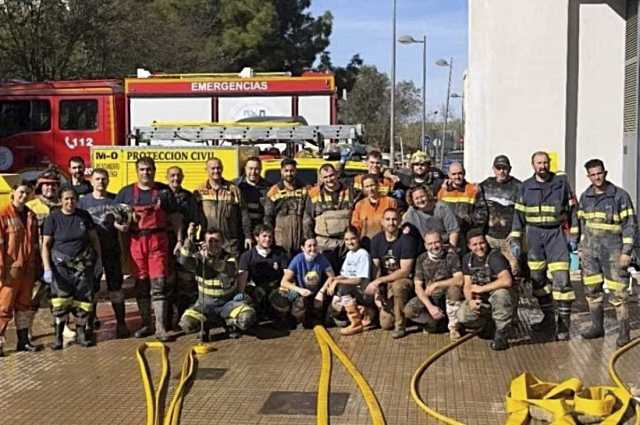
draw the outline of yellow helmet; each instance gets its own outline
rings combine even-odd
[[[411,156],[410,163],[411,165],[421,163],[431,162],[431,160],[427,153],[423,151],[417,151]]]

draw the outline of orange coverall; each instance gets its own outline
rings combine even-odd
[[[38,223],[36,215],[27,207],[27,217],[26,224],[22,222],[19,213],[11,203],[0,209],[0,338],[4,335],[7,326],[13,317],[13,312],[16,311],[16,328],[21,329],[28,328],[32,312],[31,299],[35,276],[36,260],[38,253]]]

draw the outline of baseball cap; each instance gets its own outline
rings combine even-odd
[[[511,168],[511,166],[509,158],[505,155],[499,155],[494,159],[493,166],[497,168],[503,167],[501,168]]]
[[[430,159],[428,155],[423,151],[417,151],[411,156],[410,163],[411,164],[416,164],[430,162]]]

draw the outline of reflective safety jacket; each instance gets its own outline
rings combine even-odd
[[[31,200],[27,202],[26,206],[32,211],[36,214],[38,223],[39,229],[42,230],[42,226],[46,217],[50,214],[52,210],[60,208],[60,203],[57,201],[52,201],[46,198],[41,195],[39,195]]]
[[[545,182],[540,182],[533,176],[523,182],[518,200],[516,203],[511,235],[512,238],[522,238],[522,231],[529,225],[546,228],[552,228],[561,226],[572,227],[577,223],[576,210],[576,201],[575,196],[565,175],[550,173],[550,177]]]
[[[209,256],[203,257],[198,250],[198,245],[189,243],[181,248],[178,262],[189,272],[194,273],[198,288],[199,293],[206,298],[213,298],[227,301],[233,298],[238,292],[238,268],[236,260],[232,255],[225,251],[221,251],[217,256]]]
[[[599,239],[616,240],[622,247],[622,253],[630,255],[632,251],[636,234],[638,228],[636,216],[631,198],[627,192],[613,184],[608,182],[604,193],[596,193],[592,185],[581,195],[577,215],[578,220],[577,225],[571,228],[571,233],[577,237],[581,235],[584,240]]]
[[[252,230],[259,224],[263,224],[265,211],[264,207],[266,199],[266,196],[270,186],[266,180],[261,178],[256,185],[251,184],[247,181],[245,175],[234,181],[240,190],[241,195],[247,208]]]
[[[308,193],[307,189],[298,181],[295,182],[293,189],[288,189],[281,180],[280,182],[272,186],[267,193],[265,205],[265,211],[264,222],[269,225],[275,228],[277,217],[296,216],[302,221]]]
[[[204,216],[208,227],[215,227],[223,232],[225,240],[225,248],[233,251],[238,249],[238,242],[243,235],[247,239],[251,239],[251,230],[249,217],[238,187],[232,183],[223,179],[221,182],[220,187],[216,189],[212,188],[209,179],[195,190],[194,194],[201,203]]]
[[[305,209],[304,220],[304,230],[305,238],[311,238],[315,235],[327,238],[337,238],[342,239],[347,228],[350,224],[352,211],[356,200],[356,193],[352,186],[341,184],[339,190],[333,192],[327,191],[323,185],[314,186],[309,191]]]
[[[438,199],[450,207],[456,216],[460,227],[460,231],[464,234],[472,227],[479,225],[485,222],[486,212],[486,207],[481,199],[481,193],[477,185],[465,181],[463,188],[456,188],[452,185],[443,185],[440,189],[437,195]]]
[[[485,203],[487,210],[487,220],[486,225],[487,235],[496,239],[506,239],[511,232],[516,202],[519,197],[522,185],[521,181],[515,178],[511,177],[506,182],[498,183],[495,177],[490,177],[485,180],[479,185],[482,192],[482,198]]]
[[[382,176],[378,176],[378,190],[381,195],[390,195],[394,188],[395,184],[393,180],[387,177]],[[353,187],[361,197],[365,196],[363,193],[363,179],[366,174],[358,174],[353,180]]]
[[[10,203],[0,210],[0,284],[6,284],[5,278],[24,278],[26,274],[34,272],[35,267],[38,256],[38,226],[36,214],[26,207],[26,223],[24,223],[14,205]]]
[[[414,187],[423,186],[431,190],[435,197],[438,193],[446,177],[440,169],[432,167],[427,172],[424,180],[418,180],[414,174],[408,176],[404,175],[400,176],[401,180],[400,182],[404,190],[406,191]]]

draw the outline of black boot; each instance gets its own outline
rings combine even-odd
[[[137,338],[143,338],[152,335],[154,332],[154,328],[151,319],[151,303],[150,298],[138,298],[137,301],[139,311],[142,318],[143,326],[135,332],[133,337]]]
[[[560,313],[557,317],[557,328],[556,339],[559,341],[566,341],[570,339],[570,314]]]
[[[626,302],[623,302],[622,304],[616,307],[616,315],[618,323],[618,336],[616,342],[617,347],[622,347],[630,342],[630,330],[629,317],[628,306]]]
[[[25,329],[16,329],[17,337],[18,341],[17,342],[16,351],[21,352],[21,351],[32,352],[36,352],[41,350],[42,346],[32,344],[29,339],[29,331],[26,327]]]
[[[76,340],[79,345],[83,347],[89,347],[95,345],[95,342],[91,335],[86,332],[86,325],[82,326],[77,324],[76,331]]]
[[[592,322],[591,327],[581,334],[582,338],[587,339],[592,339],[599,338],[604,336],[604,329],[603,325],[604,317],[604,309],[602,301],[597,302],[589,302],[589,308]]]
[[[116,319],[117,324],[116,325],[116,335],[118,339],[121,339],[130,337],[130,332],[126,325],[125,316],[125,307],[124,302],[112,302],[112,306]]]
[[[66,320],[63,318],[54,318],[54,339],[51,348],[54,350],[61,350],[63,347],[63,334],[66,323]]]
[[[500,351],[505,350],[509,348],[508,335],[508,331],[505,329],[501,329],[503,330],[496,331],[493,341],[491,341],[489,345],[492,350],[496,351]]]
[[[173,340],[172,336],[168,332],[167,327],[169,311],[168,310],[170,307],[168,301],[163,300],[161,301],[154,301],[153,304],[156,322],[156,329],[155,336],[159,341],[164,342],[168,342]]]

